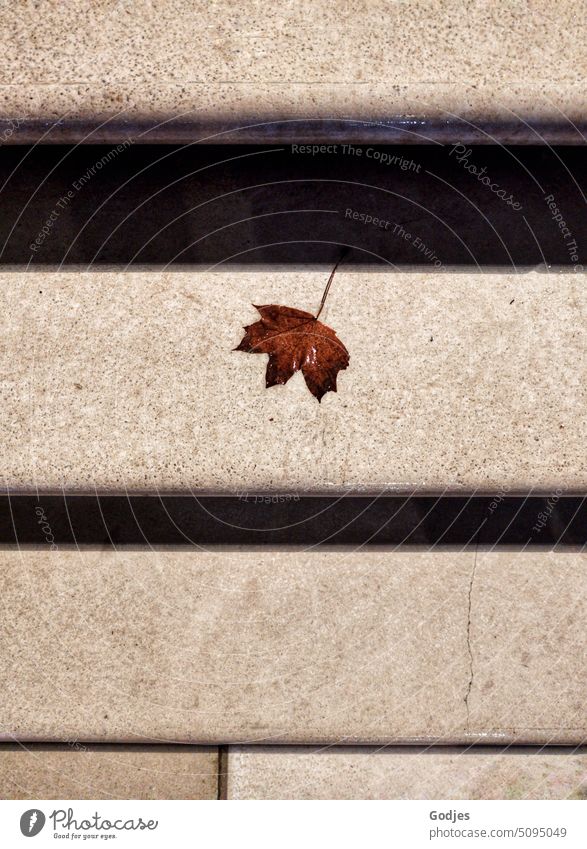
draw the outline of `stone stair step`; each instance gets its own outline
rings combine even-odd
[[[275,551],[2,551],[0,587],[4,613],[0,627],[0,688],[6,695],[1,704],[0,725],[4,741],[255,743],[500,743],[579,744],[587,732],[584,706],[587,695],[583,646],[587,599],[586,554],[535,552],[401,552],[373,550],[327,552]]]
[[[0,798],[5,799],[216,799],[218,780],[218,750],[214,748],[167,746],[93,746],[71,740],[68,745],[0,745]]]
[[[272,128],[258,125],[279,120],[294,122],[299,118],[337,119],[348,134],[363,119],[382,135],[376,120],[392,122],[398,127],[392,137],[404,140],[441,138],[447,124],[456,123],[462,138],[532,140],[540,133],[553,141],[552,123],[563,124],[569,139],[576,141],[579,134],[571,122],[580,122],[585,116],[585,59],[580,36],[586,20],[583,9],[566,0],[553,8],[542,0],[532,3],[532,14],[522,14],[505,1],[473,4],[464,16],[461,3],[400,5],[374,4],[366,15],[363,5],[323,2],[277,8],[266,0],[237,9],[230,3],[190,5],[165,1],[153,6],[141,2],[116,13],[101,4],[57,4],[40,19],[34,7],[7,9],[1,41],[5,63],[1,90],[4,117],[28,122],[20,130],[41,133],[59,119],[57,138],[80,139],[104,123],[93,135],[108,138],[109,125],[122,126],[159,127],[149,137],[187,138],[194,123],[203,134],[245,126],[238,138],[265,138]],[[168,121],[177,116],[179,129]]]
[[[287,385],[265,389],[266,358],[234,351],[247,325],[259,316],[251,304],[279,303],[315,312],[326,280],[324,271],[280,272],[271,269],[263,272],[48,272],[0,274],[2,454],[0,478],[9,491],[161,492],[186,491],[237,493],[450,492],[542,491],[548,494],[583,491],[587,484],[587,418],[576,415],[587,403],[586,313],[587,292],[582,275],[533,273],[518,275],[339,272],[336,276],[322,318],[350,351],[350,367],[339,374],[338,393],[328,393],[319,405],[297,373]]]
[[[278,747],[231,747],[228,756],[228,799],[467,799],[587,799],[587,753],[586,749],[480,747],[469,749],[447,748],[328,748],[322,749]]]

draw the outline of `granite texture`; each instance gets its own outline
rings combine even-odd
[[[218,750],[213,748],[207,749],[192,747],[163,747],[88,746],[71,740],[68,746],[18,745],[0,745],[0,799],[216,799],[218,784]]]
[[[587,555],[520,553],[349,551],[313,552],[287,551],[2,551],[0,574],[1,619],[0,632],[0,731],[4,740],[232,743],[276,742],[303,743],[478,742],[581,743],[587,735],[584,707],[587,691],[583,646],[586,616]]]
[[[338,394],[329,393],[319,405],[297,373],[287,385],[265,389],[266,356],[234,352],[246,325],[258,319],[252,303],[280,303],[315,312],[328,275],[328,269],[298,272],[267,269],[249,272],[2,272],[0,278],[0,484],[12,491],[162,491],[239,492],[446,491],[584,490],[587,485],[586,436],[587,374],[586,341],[587,290],[582,274],[484,274],[384,273],[338,270],[321,320],[333,328],[350,353],[350,367],[339,376]]]
[[[487,114],[503,120],[552,117],[573,122],[585,117],[587,60],[583,46],[586,16],[583,6],[564,0],[554,7],[543,0],[523,0],[519,3],[445,0],[308,2],[283,5],[257,0],[238,5],[226,2],[118,2],[68,0],[44,5],[26,1],[5,8],[0,44],[4,61],[0,75],[1,113],[7,117],[134,119],[145,115],[172,116],[198,120],[225,115],[241,125],[257,121],[309,117],[353,119],[401,116],[415,140],[426,131],[422,119],[460,116],[473,123]]]
[[[583,749],[482,748],[461,750],[440,748],[417,749],[408,747],[398,749],[328,748],[321,750],[302,748],[230,747],[228,759],[228,799],[235,799],[498,799],[587,799],[587,752]]]
[[[499,569],[493,569],[496,554],[479,552],[470,594],[471,608],[470,643],[472,647],[470,689],[468,700],[470,727],[485,728],[488,734],[517,735],[523,727],[540,730],[546,742],[556,741],[562,721],[567,728],[576,730],[577,739],[585,742],[587,691],[587,676],[576,663],[580,660],[585,670],[585,635],[587,623],[587,555],[562,555],[544,554],[537,558],[530,553],[504,552],[499,553]],[[545,692],[551,693],[553,701],[547,705]],[[556,715],[555,725],[549,725]]]

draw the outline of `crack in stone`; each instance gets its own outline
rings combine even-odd
[[[474,678],[474,660],[470,641],[471,627],[472,594],[477,565],[478,545],[478,540],[475,548],[474,561],[469,581],[468,596],[468,607],[466,635],[467,647],[469,658],[469,677],[465,694],[464,699],[466,710],[466,723],[467,731],[470,731],[470,708],[469,701]]]

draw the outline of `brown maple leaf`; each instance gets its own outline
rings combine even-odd
[[[348,351],[332,329],[318,320],[337,266],[336,265],[331,274],[317,315],[286,306],[272,304],[260,306],[254,305],[261,316],[260,320],[245,327],[245,335],[235,350],[251,353],[262,353],[270,355],[266,372],[266,387],[287,383],[296,371],[301,370],[309,390],[320,401],[327,391],[337,392],[337,373],[350,365]]]

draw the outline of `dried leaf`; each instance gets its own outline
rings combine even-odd
[[[262,319],[244,328],[246,333],[236,350],[250,353],[269,354],[266,376],[266,387],[287,383],[296,371],[301,370],[309,390],[320,401],[327,391],[337,392],[336,382],[339,371],[347,368],[349,361],[348,351],[331,328],[319,321],[310,313],[290,307],[272,304],[256,307]]]

